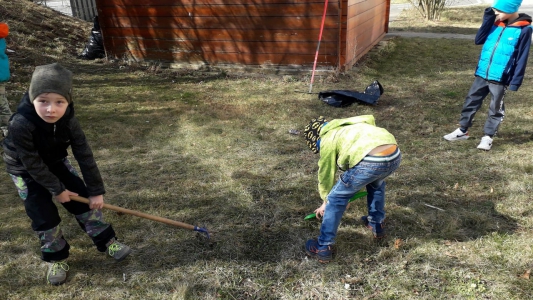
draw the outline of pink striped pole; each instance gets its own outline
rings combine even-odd
[[[313,68],[312,72],[311,83],[310,81],[309,95],[312,91],[312,88],[314,80],[315,71],[317,62],[321,40],[324,26],[326,14],[328,4],[328,0],[325,0],[324,10],[323,13],[321,25],[319,35],[317,47],[315,56]]]

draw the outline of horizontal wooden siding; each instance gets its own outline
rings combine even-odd
[[[181,0],[176,1],[164,0],[97,0],[99,19],[102,30],[105,48],[108,55],[119,57],[127,56],[139,61],[179,62],[194,65],[236,64],[264,66],[311,66],[314,60],[325,0]],[[337,68],[339,61],[339,22],[350,22],[344,18],[339,18],[338,1],[329,1],[318,60],[318,68]]]
[[[385,36],[387,29],[389,10],[389,0],[347,0],[347,10],[346,14],[347,18],[346,33],[346,39],[341,41],[341,65],[345,69],[349,69],[354,65],[357,60],[365,54]]]

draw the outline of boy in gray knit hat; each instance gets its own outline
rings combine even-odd
[[[93,241],[99,251],[106,252],[119,262],[131,253],[131,248],[117,241],[113,227],[104,221],[101,209],[104,204],[103,196],[105,192],[104,185],[92,152],[78,121],[74,115],[74,107],[72,99],[72,72],[56,63],[50,65],[38,66],[34,71],[29,90],[23,97],[16,111],[9,123],[8,134],[3,143],[4,154],[3,158],[6,164],[6,168],[13,181],[24,204],[26,212],[32,222],[32,228],[38,236],[40,241],[42,259],[50,263],[47,278],[49,284],[58,285],[66,281],[69,268],[66,262],[70,247],[63,235],[59,225],[61,220],[53,199],[60,203],[70,213],[74,215],[78,223]],[[83,181],[67,158],[69,145],[83,175]],[[90,203],[86,204],[69,200],[71,195],[79,195],[90,199]]]

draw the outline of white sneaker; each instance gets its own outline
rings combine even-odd
[[[464,133],[459,129],[461,128],[458,128],[453,132],[444,136],[444,140],[445,139],[449,141],[454,141],[465,140],[469,138],[468,131]]]
[[[485,150],[487,151],[491,149],[493,140],[492,138],[488,136],[483,136],[485,137],[482,137],[481,141],[477,147],[477,149]]]

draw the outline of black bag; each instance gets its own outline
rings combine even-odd
[[[357,91],[349,90],[334,90],[319,92],[318,96],[320,100],[321,100],[327,104],[337,107],[345,107],[350,105],[356,102],[362,102],[360,103],[375,105],[380,97],[384,91],[382,85],[375,79],[370,85],[366,87],[365,91],[362,93]]]
[[[93,27],[91,31],[88,44],[85,47],[82,53],[79,57],[80,59],[93,60],[97,58],[101,58],[105,57],[105,51],[103,46],[102,37],[98,20],[98,16],[95,16],[93,20]]]

